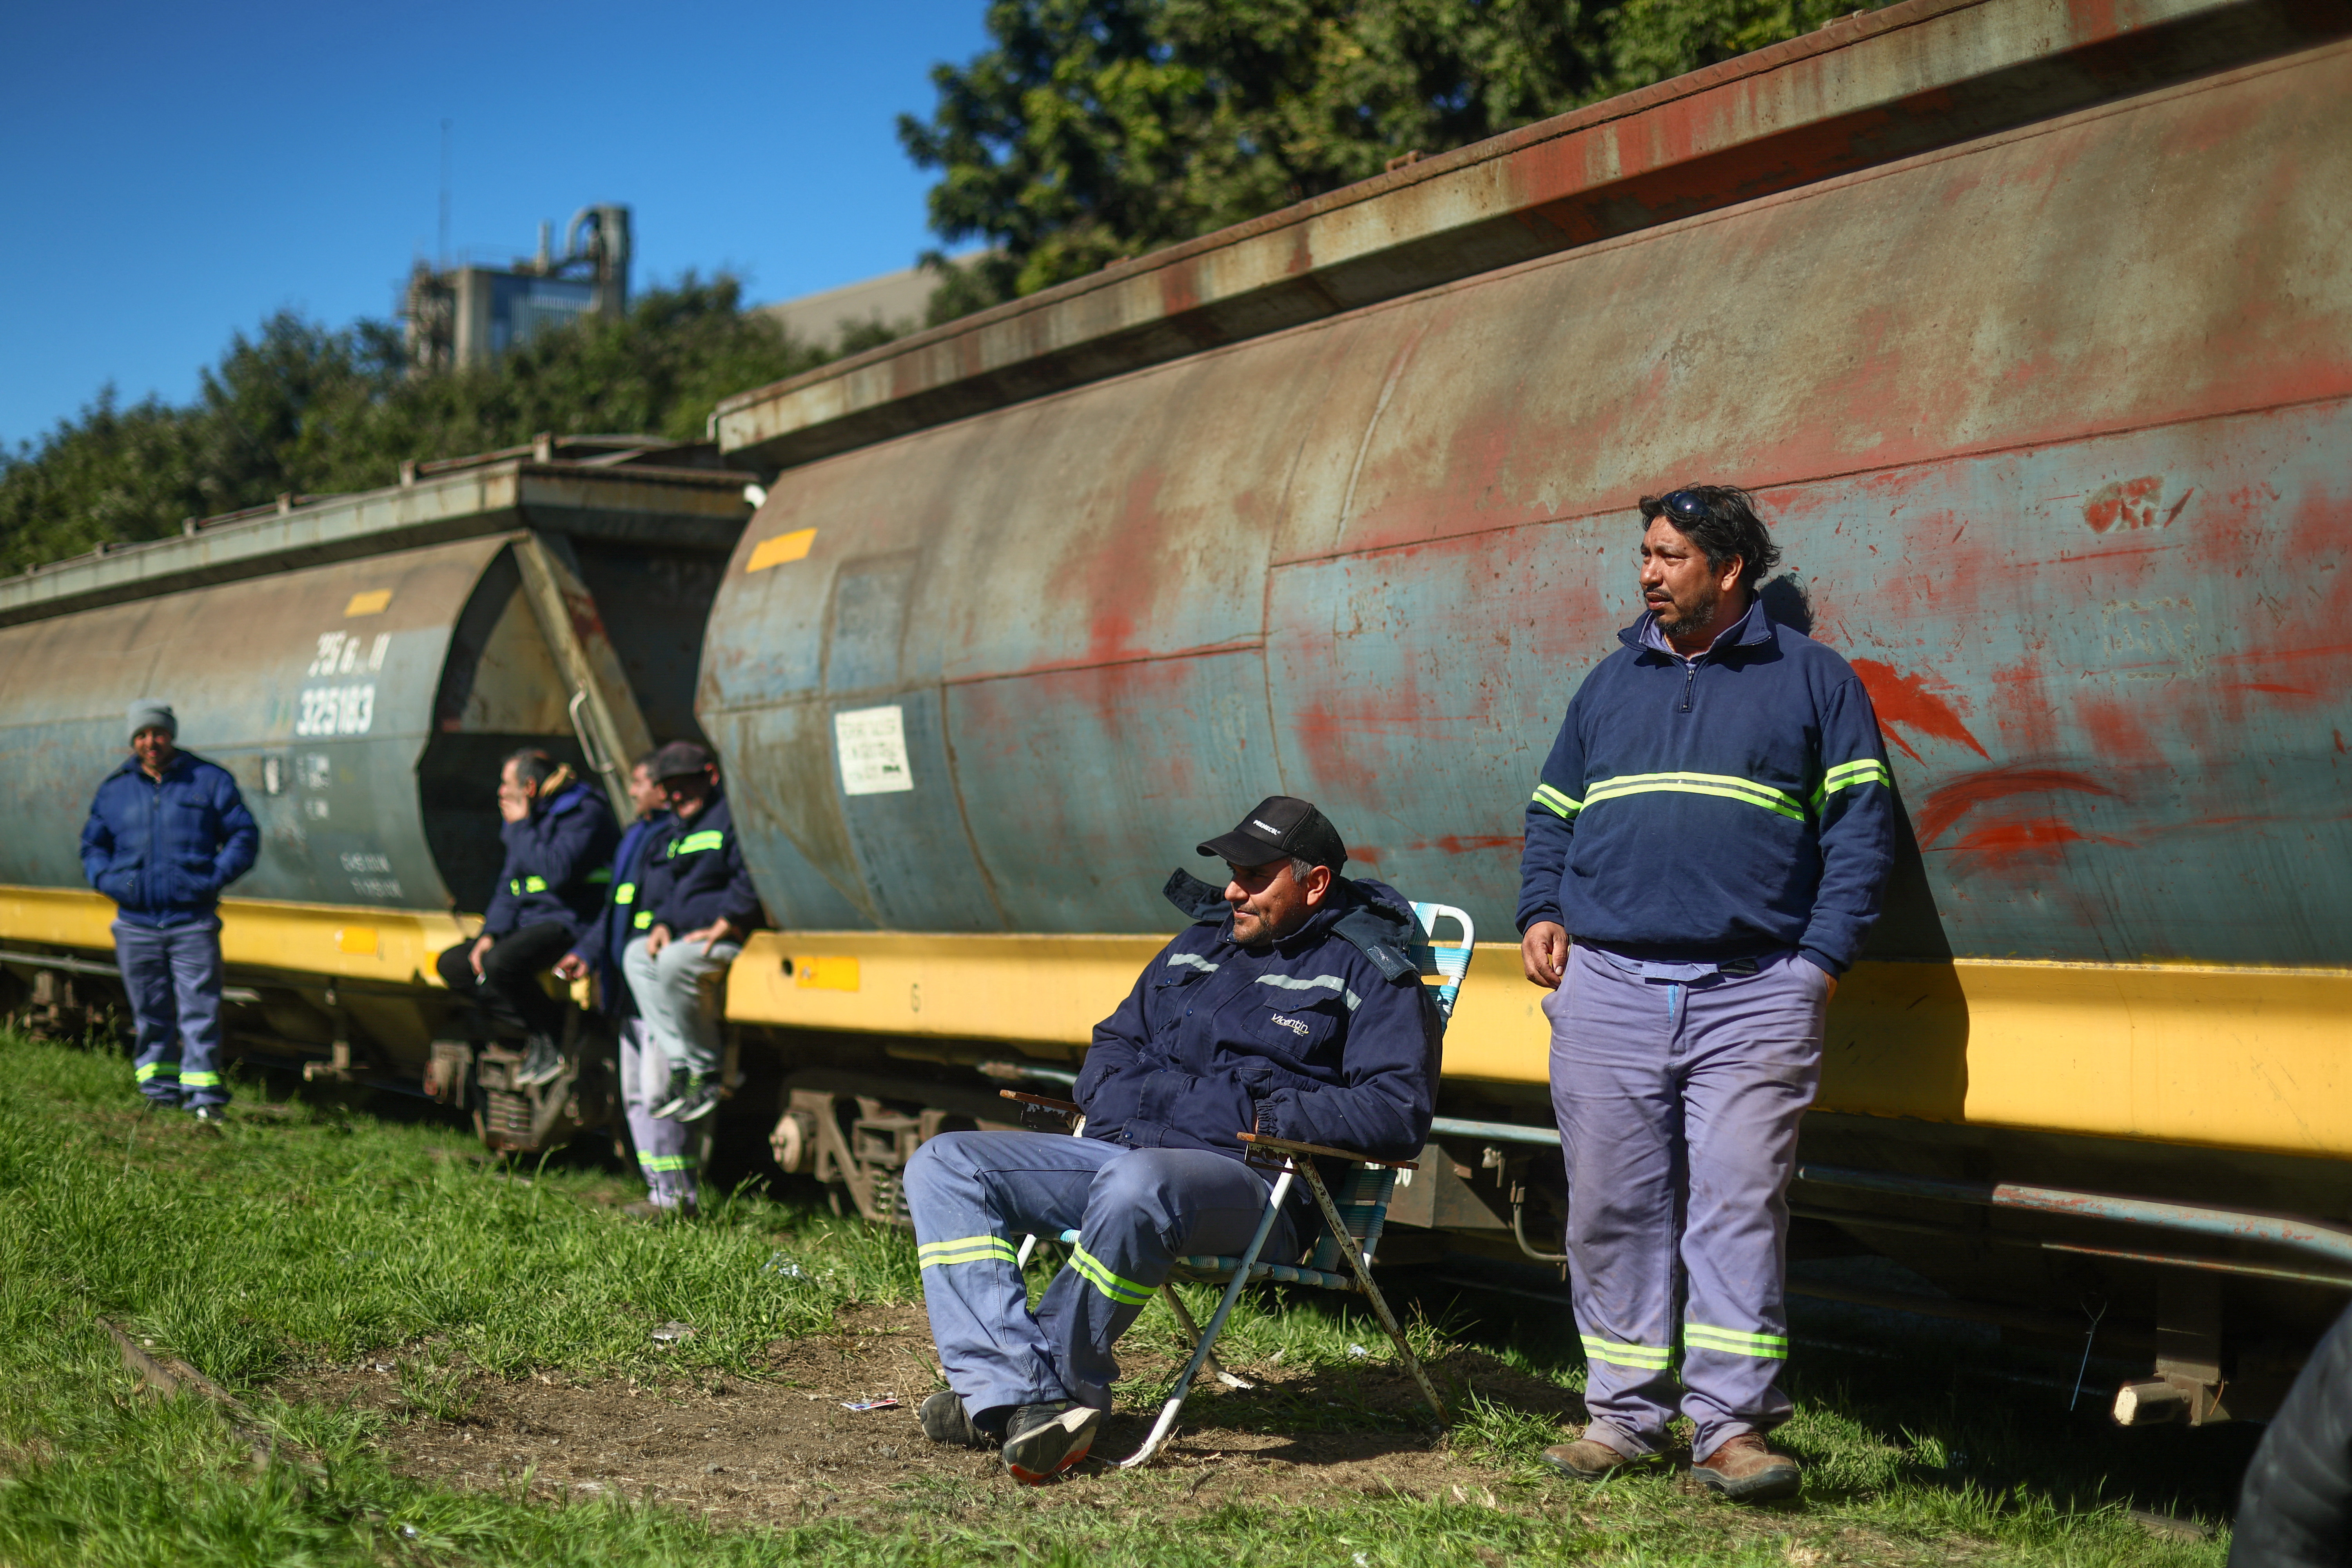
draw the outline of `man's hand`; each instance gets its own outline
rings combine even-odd
[[[502,820],[509,825],[528,820],[531,813],[532,796],[530,793],[502,782],[497,792],[498,807]]]
[[[1550,921],[1538,921],[1528,930],[1522,940],[1523,968],[1528,981],[1547,989],[1556,989],[1562,981],[1570,947],[1569,935],[1562,925]]]
[[[482,974],[485,957],[495,941],[491,936],[485,934],[477,939],[468,954],[470,967],[478,978]]]
[[[590,969],[577,952],[568,952],[554,965],[554,973],[567,982],[576,982],[586,977]]]
[[[1826,983],[1825,1001],[1832,999],[1840,981],[1837,976],[1824,969],[1821,971]],[[1804,962],[1811,963],[1811,959]]]
[[[666,924],[656,924],[649,931],[646,937],[646,950],[649,957],[656,956],[673,941],[671,932]]]
[[[721,917],[709,925],[687,933],[681,940],[688,942],[702,942],[707,955],[710,948],[721,941],[728,940],[736,934],[735,929],[727,919]]]

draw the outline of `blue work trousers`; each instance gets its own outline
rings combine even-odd
[[[1551,1086],[1570,1180],[1566,1238],[1570,1289],[1587,1362],[1588,1436],[1634,1458],[1659,1451],[1676,1409],[1695,1421],[1694,1459],[1704,1459],[1734,1435],[1770,1430],[1792,1409],[1777,1381],[1788,1352],[1784,1289],[1787,1202],[1799,1124],[1817,1089],[1829,977],[1793,952],[1760,959],[1753,974],[1719,973],[1713,965],[1641,964],[1578,944],[1561,984],[1542,1005],[1552,1025]]]
[[[1270,1180],[1234,1158],[1202,1150],[1134,1149],[1094,1139],[1026,1132],[967,1131],[944,1133],[921,1145],[906,1168],[905,1184],[935,1344],[950,1384],[973,1413],[1066,1399],[1108,1410],[1118,1368],[1112,1348],[1181,1256],[1238,1255],[1250,1240],[1271,1196]],[[1068,1265],[1053,1280],[1033,1315],[1015,1258],[1024,1235],[1053,1240],[1072,1228],[1080,1234]],[[1288,1261],[1299,1250],[1290,1218],[1279,1217],[1261,1256]]]
[[[223,963],[217,919],[161,930],[118,921],[112,924],[118,963],[132,1012],[136,1031],[134,1067],[137,1086],[149,1099],[168,1104],[221,1105],[230,1099],[220,1069]]]

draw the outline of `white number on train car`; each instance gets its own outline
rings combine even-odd
[[[381,671],[391,639],[390,634],[377,634],[369,646],[358,636],[338,630],[319,635],[316,654],[304,674],[310,678],[358,673],[375,673]]]
[[[294,732],[299,737],[367,734],[372,725],[375,689],[373,683],[306,689],[299,692],[300,712]]]

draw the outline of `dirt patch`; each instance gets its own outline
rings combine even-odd
[[[994,1454],[935,1446],[921,1435],[913,1406],[937,1385],[927,1321],[919,1306],[845,1308],[832,1334],[773,1344],[754,1379],[727,1376],[576,1383],[551,1373],[514,1381],[476,1377],[445,1389],[443,1409],[464,1406],[462,1420],[420,1415],[402,1389],[397,1353],[371,1358],[362,1370],[320,1371],[280,1384],[288,1399],[352,1405],[389,1415],[382,1443],[400,1470],[439,1484],[662,1502],[724,1521],[780,1523],[992,1506],[1025,1497],[1043,1506],[1110,1506],[1131,1500],[1203,1511],[1236,1501],[1307,1504],[1402,1494],[1505,1506],[1506,1472],[1440,1445],[1407,1373],[1384,1363],[1344,1369],[1250,1368],[1256,1389],[1196,1388],[1178,1432],[1150,1467],[1124,1474],[1096,1458],[1047,1489],[1023,1488],[1003,1474]],[[1575,1394],[1474,1352],[1457,1352],[1432,1368],[1442,1386],[1571,1422],[1580,1415]],[[1121,1404],[1097,1443],[1097,1456],[1123,1458],[1141,1444],[1154,1411]],[[1132,1400],[1145,1396],[1172,1371],[1154,1356],[1123,1357]],[[844,1405],[889,1393],[903,1401],[896,1409],[853,1411]]]

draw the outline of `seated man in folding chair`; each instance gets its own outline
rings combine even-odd
[[[1037,1483],[1087,1456],[1118,1372],[1112,1347],[1182,1256],[1238,1253],[1253,1236],[1270,1197],[1271,1176],[1243,1162],[1242,1134],[1250,1132],[1405,1161],[1422,1149],[1432,1118],[1441,1023],[1411,960],[1417,928],[1410,903],[1387,885],[1339,877],[1347,854],[1337,829],[1307,802],[1276,795],[1197,852],[1229,863],[1223,892],[1180,869],[1164,892],[1193,922],[1152,960],[1120,1008],[1098,1026],[1074,1095],[1085,1117],[1081,1138],[1014,1131],[946,1132],[921,1146],[904,1174],[932,1330],[950,1389],[929,1396],[919,1414],[931,1439],[1000,1449],[1007,1470]],[[1074,1257],[1031,1314],[1015,1252],[1024,1235],[1056,1236],[1077,1230]],[[1294,1259],[1312,1237],[1315,1203],[1300,1187],[1260,1255]]]

